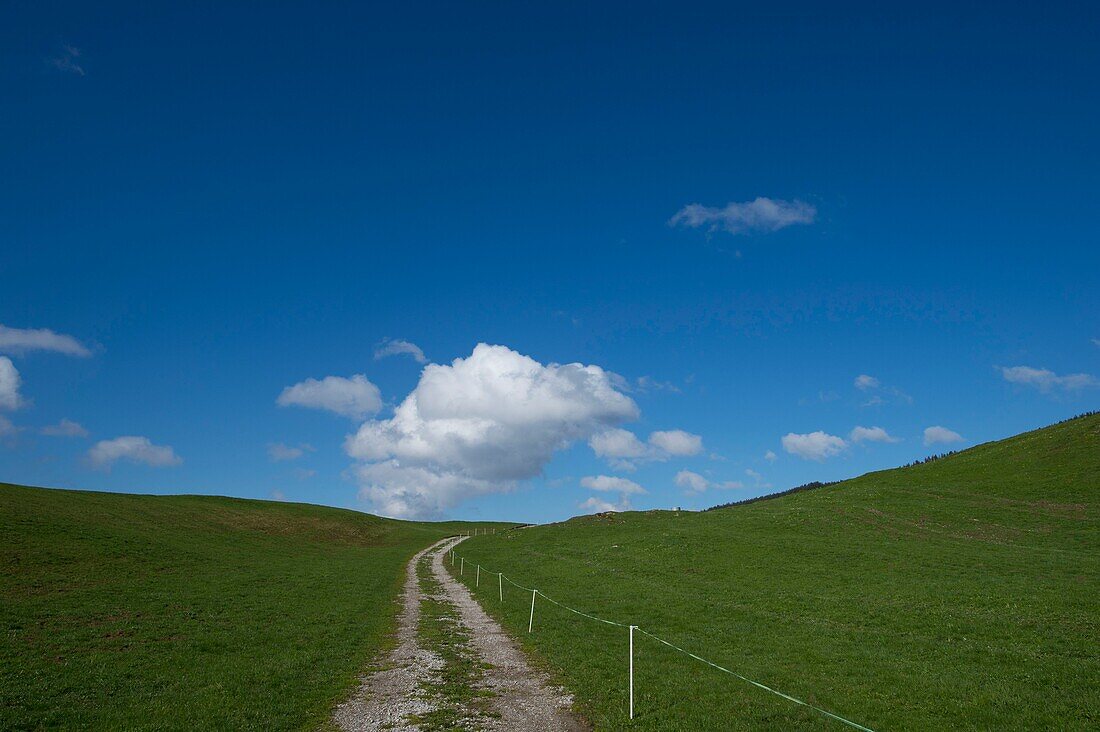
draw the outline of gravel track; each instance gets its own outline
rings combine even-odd
[[[540,730],[548,732],[578,732],[590,728],[571,712],[573,697],[559,687],[552,685],[547,675],[532,668],[515,642],[506,634],[498,623],[487,615],[466,587],[453,578],[446,570],[443,563],[448,551],[462,541],[461,537],[437,549],[432,560],[432,572],[443,587],[448,599],[458,609],[462,623],[471,633],[471,645],[481,660],[490,666],[484,677],[485,686],[493,692],[492,704],[500,718],[486,720],[485,728],[491,730]]]
[[[333,721],[340,729],[349,732],[371,731],[418,732],[419,727],[409,719],[438,709],[439,701],[426,692],[443,669],[444,661],[439,655],[420,647],[417,636],[423,594],[417,579],[416,565],[425,554],[432,553],[431,568],[433,575],[443,588],[444,599],[457,609],[460,623],[470,633],[470,647],[486,667],[481,684],[493,694],[490,700],[496,718],[477,718],[476,726],[490,731],[535,730],[550,732],[583,732],[591,728],[571,712],[572,696],[552,684],[546,674],[532,668],[517,645],[492,618],[487,615],[468,590],[448,573],[443,564],[448,552],[466,537],[444,539],[416,554],[408,563],[397,633],[398,644],[379,668],[364,676],[357,691],[334,711]],[[471,711],[471,720],[479,715]]]

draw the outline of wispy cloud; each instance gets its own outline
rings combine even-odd
[[[277,462],[295,460],[303,456],[306,452],[310,452],[314,450],[312,446],[304,443],[298,446],[292,446],[279,442],[268,445],[267,451],[271,460]]]
[[[20,430],[9,419],[1,415],[0,416],[0,438],[4,438],[13,436]]]
[[[790,201],[760,197],[751,201],[743,202],[731,202],[722,207],[710,207],[695,203],[684,206],[669,221],[670,226],[680,225],[695,228],[705,227],[708,231],[725,231],[731,234],[769,233],[797,224],[810,224],[815,220],[817,212],[813,205],[797,200]]]
[[[873,376],[865,374],[861,374],[854,379],[854,386],[859,389],[864,391],[877,388],[881,385],[879,379]]]
[[[33,351],[48,351],[76,357],[87,357],[91,355],[91,351],[72,336],[57,333],[48,329],[29,329],[13,328],[0,324],[0,352],[18,355]]]
[[[81,49],[66,44],[62,46],[60,52],[56,55],[48,59],[49,65],[55,69],[62,72],[75,74],[81,76],[85,76],[85,71],[79,60],[82,55]]]
[[[1016,384],[1032,386],[1045,393],[1056,390],[1073,391],[1100,385],[1097,379],[1090,374],[1082,373],[1059,375],[1047,369],[1037,368],[1026,366],[1016,366],[1012,367],[998,367],[1006,381]]]
[[[374,356],[374,360],[379,360],[387,357],[401,355],[407,355],[420,364],[426,364],[428,360],[420,347],[410,341],[399,339],[384,339],[375,347]]]
[[[57,424],[43,427],[40,431],[42,435],[56,437],[86,437],[90,434],[87,429],[77,422],[64,418]]]
[[[884,385],[879,378],[868,374],[859,374],[853,381],[853,387],[869,395],[868,399],[860,405],[864,407],[872,407],[885,405],[889,403],[902,404],[911,404],[913,401],[912,397],[897,387]]]

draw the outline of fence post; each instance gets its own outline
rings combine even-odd
[[[629,717],[632,721],[634,717],[634,665],[633,661],[634,637],[634,629],[638,626],[630,625],[629,628]]]
[[[460,575],[464,575],[464,557],[460,559]]]
[[[535,597],[537,593],[537,589],[533,589],[529,621],[529,627],[528,632],[531,633],[533,625],[533,617],[535,606]]]
[[[455,558],[455,554],[453,550],[452,549],[450,553],[451,555],[451,566],[455,565],[454,564]]]
[[[480,577],[480,566],[478,563],[477,567],[475,584],[475,588],[479,587]]]
[[[503,602],[502,576],[502,573],[498,573],[498,583],[500,599],[500,602]]]

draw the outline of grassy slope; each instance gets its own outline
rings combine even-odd
[[[0,648],[0,728],[316,729],[383,643],[392,623],[395,598],[407,559],[420,547],[473,525],[412,523],[387,520],[355,512],[304,505],[192,496],[156,497],[37,489],[0,484],[0,622],[5,633]]]
[[[740,673],[876,729],[1095,728],[1100,719],[1100,416],[1094,415],[972,449],[927,465],[875,473],[828,487],[755,504],[699,514],[658,512],[580,518],[561,524],[469,540],[459,548],[469,558],[578,609],[639,626]],[[636,636],[636,729],[735,729],[844,728],[837,723]],[[483,575],[479,597],[576,692],[583,711],[602,729],[626,728],[626,631],[588,621],[539,600],[533,635],[526,635],[530,597],[506,585],[506,603],[498,604],[496,581]]]

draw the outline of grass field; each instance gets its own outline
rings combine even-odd
[[[156,497],[38,489],[0,484],[0,619],[5,633],[0,651],[0,729],[46,728],[179,729],[315,729],[324,724],[334,704],[353,688],[356,677],[384,643],[394,618],[394,602],[410,555],[439,538],[472,528],[475,524],[434,524],[391,521],[351,511],[304,505],[193,496]]]
[[[595,516],[468,540],[457,549],[467,559],[581,611],[633,624],[727,668],[874,729],[1096,729],[1100,724],[1100,418],[1095,414],[909,468],[885,471],[773,500],[703,513],[650,512]],[[484,569],[478,598],[576,694],[581,710],[601,729],[844,729],[842,724],[729,676],[641,636],[636,636],[636,720],[627,724],[627,630],[580,618],[539,598],[531,636],[526,634],[531,597],[505,583],[505,602],[500,604],[495,574],[487,583]],[[473,589],[473,572],[461,578]]]

